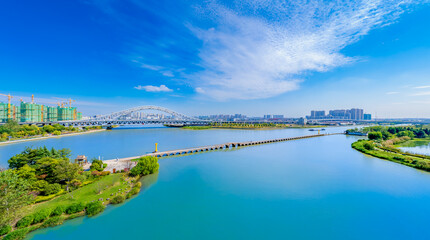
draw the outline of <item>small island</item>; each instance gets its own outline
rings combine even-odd
[[[102,212],[108,204],[118,204],[135,195],[140,191],[142,184],[140,180],[143,176],[152,175],[158,171],[159,166],[157,157],[144,157],[134,160],[137,164],[131,169],[122,170],[114,173],[104,170],[107,166],[100,160],[93,159],[89,171],[83,171],[81,164],[71,162],[69,149],[49,149],[43,147],[33,149],[29,148],[9,159],[9,169],[0,171],[0,197],[2,201],[0,208],[0,237],[6,240],[24,239],[26,234],[37,229],[60,225],[66,220],[86,215],[90,217]]]
[[[430,156],[421,154],[416,154],[403,151],[398,147],[414,145],[414,142],[420,142],[421,144],[430,143],[430,125],[414,125],[412,126],[377,126],[367,127],[360,129],[351,129],[346,131],[346,133],[354,133],[351,135],[359,135],[356,133],[362,133],[362,135],[367,135],[368,139],[361,139],[351,144],[353,148],[363,153],[379,158],[391,161],[426,171],[430,171]]]
[[[316,128],[325,127],[327,126],[319,125],[303,125],[295,124],[273,123],[239,123],[241,122],[234,123],[232,122],[226,123],[213,122],[208,125],[198,126],[184,126],[181,128],[185,129],[196,130],[219,129],[254,129],[252,130],[259,129],[275,129],[296,128]]]

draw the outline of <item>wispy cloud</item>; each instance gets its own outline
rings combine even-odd
[[[412,94],[411,96],[426,96],[430,95],[430,91],[425,91],[427,92],[420,92]]]
[[[156,65],[148,64],[141,61],[143,60],[133,59],[132,62],[139,64],[140,67],[146,69],[159,72],[162,75],[166,77],[174,77],[174,73],[170,70],[169,70],[165,67]]]
[[[149,85],[144,86],[138,85],[140,86],[133,87],[138,90],[143,90],[149,92],[172,92],[173,90],[168,88],[166,85],[155,86]]]
[[[399,94],[399,92],[386,92],[387,95],[390,95]]]
[[[201,65],[205,70],[191,75],[196,91],[217,99],[251,99],[272,97],[299,88],[299,84],[303,79],[303,74],[310,72],[323,72],[356,61],[353,57],[344,56],[340,51],[345,47],[357,41],[371,30],[391,24],[412,4],[425,1],[400,0],[386,1],[376,0],[354,1],[287,1],[283,0],[267,1],[260,0],[242,1],[238,0],[226,6],[214,0],[198,9],[202,16],[209,16],[213,22],[213,28],[200,28],[190,24],[189,28],[197,37],[203,41],[203,46],[200,50]]]
[[[423,89],[430,88],[430,85],[424,85],[426,86],[421,86],[413,87],[416,89]]]

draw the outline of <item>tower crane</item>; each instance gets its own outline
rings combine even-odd
[[[0,92],[0,95],[5,96],[9,97],[8,98],[8,119],[11,119],[11,99],[14,97],[9,94],[8,95],[4,94],[1,94]]]
[[[62,100],[61,101],[61,102],[63,105],[63,107],[65,102],[67,104],[68,101],[69,107],[71,107],[72,102],[76,102],[76,101],[70,98],[68,99],[54,97],[54,99]]]

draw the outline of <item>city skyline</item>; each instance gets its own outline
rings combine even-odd
[[[198,1],[178,2],[163,1],[142,4],[138,1],[96,1],[59,2],[52,1],[42,4],[29,1],[19,2],[6,2],[0,11],[4,36],[0,41],[2,59],[0,63],[1,93],[14,95],[13,103],[18,103],[21,97],[27,102],[33,93],[39,104],[55,104],[55,97],[77,99],[75,105],[86,115],[104,114],[140,105],[159,105],[189,115],[233,114],[238,113],[253,116],[272,114],[288,117],[301,117],[316,109],[339,109],[362,108],[376,118],[430,118],[429,68],[430,58],[430,33],[426,31],[430,17],[429,1],[361,2],[347,1],[331,5],[318,1],[311,6],[287,2],[285,6],[275,3],[209,1],[204,3]],[[0,102],[6,102],[7,98],[1,97]]]

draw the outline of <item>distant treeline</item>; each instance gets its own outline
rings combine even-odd
[[[85,131],[85,130],[101,128],[102,127],[91,127],[79,129],[72,126],[66,127],[62,125],[58,124],[50,125],[46,125],[42,127],[39,127],[35,125],[31,125],[25,124],[20,126],[17,121],[10,120],[5,124],[0,126],[0,141],[4,141],[10,138],[22,138],[50,134],[56,135],[60,135],[64,132],[72,132]]]
[[[401,137],[418,138],[427,138],[430,134],[430,125],[416,125],[412,126],[389,126],[391,127],[383,126],[379,126],[365,127],[361,129],[350,129],[346,132],[359,132],[368,133],[368,138],[371,140],[387,140],[396,138]]]

